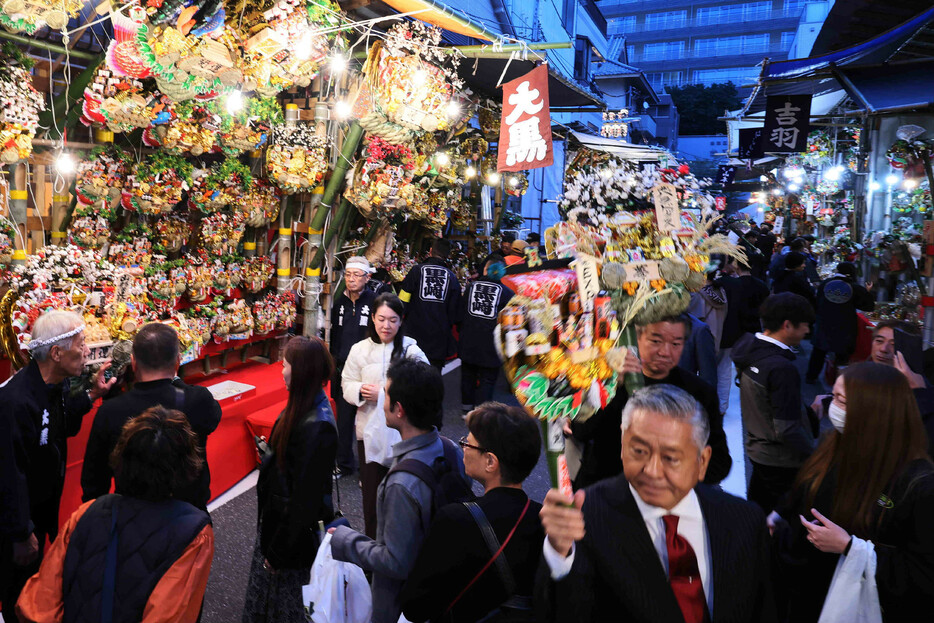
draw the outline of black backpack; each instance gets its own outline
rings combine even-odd
[[[440,436],[443,448],[443,455],[435,458],[431,466],[417,459],[411,458],[402,460],[390,469],[387,476],[400,471],[409,473],[414,475],[428,485],[432,492],[431,517],[433,518],[439,508],[451,503],[460,503],[474,500],[476,497],[470,487],[469,480],[461,476],[457,468],[460,459],[455,442],[444,436]]]

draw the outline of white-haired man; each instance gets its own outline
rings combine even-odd
[[[612,620],[648,623],[659,621],[768,623],[777,619],[769,581],[769,536],[763,513],[757,506],[701,483],[710,460],[709,423],[703,409],[687,392],[671,385],[659,384],[639,389],[629,398],[622,415],[622,475],[600,482],[569,497],[554,489],[547,493],[540,516],[547,536],[536,589],[536,600],[542,621],[597,621]]]
[[[37,570],[45,537],[53,541],[58,531],[58,514],[67,460],[67,438],[78,434],[83,418],[95,401],[106,393],[116,380],[106,380],[101,371],[93,380],[89,392],[72,392],[70,378],[82,374],[89,352],[85,344],[83,318],[72,312],[53,310],[41,315],[35,323],[30,344],[31,362],[0,387],[0,584],[4,618],[8,621],[17,621],[12,609],[25,580]]]

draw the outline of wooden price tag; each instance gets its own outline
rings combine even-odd
[[[574,265],[577,275],[579,293],[583,310],[592,309],[592,302],[600,290],[599,273],[596,259],[590,256],[582,254],[574,263]]]
[[[680,211],[676,188],[671,184],[664,183],[658,184],[652,188],[653,202],[654,200],[658,227],[659,232],[667,233],[681,228],[680,218]]]

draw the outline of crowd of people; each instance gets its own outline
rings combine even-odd
[[[626,355],[620,372],[641,374],[645,387],[629,392],[621,385],[608,405],[585,421],[562,421],[573,490],[551,490],[540,503],[522,491],[543,450],[540,426],[522,408],[492,401],[501,368],[491,335],[511,292],[500,281],[503,266],[518,263],[539,240],[505,240],[464,288],[446,262],[451,243],[437,238],[428,259],[412,269],[396,291],[373,277],[375,271],[363,256],[346,261],[344,289],[333,301],[329,339],[294,337],[287,343],[282,364],[286,404],[267,439],[259,439],[258,517],[244,607],[243,623],[306,621],[302,592],[326,529],[333,558],[363,568],[371,584],[373,622],[424,621],[817,621],[828,607],[846,613],[862,602],[845,595],[876,590],[878,617],[864,620],[905,621],[916,616],[934,593],[934,445],[934,387],[897,347],[899,334],[917,337],[905,323],[881,322],[874,327],[870,359],[856,363],[857,311],[873,307],[872,284],[858,284],[856,266],[842,261],[829,278],[818,282],[805,237],[782,245],[766,225],[739,235],[748,262],[718,259],[686,313],[637,328],[637,354]],[[120,388],[104,364],[85,391],[71,387],[88,358],[80,315],[50,310],[34,323],[30,363],[0,387],[0,582],[4,621],[197,621],[211,568],[215,537],[207,509],[210,478],[204,447],[221,420],[221,408],[206,389],[181,381],[178,335],[164,323],[145,324],[133,339],[130,387]],[[58,514],[67,460],[67,438],[76,435],[94,403],[103,398],[91,427],[81,478],[84,502],[59,529]],[[744,459],[750,463],[746,500],[726,493],[718,485],[735,468],[723,426],[734,384],[739,387]],[[444,363],[455,354],[461,359],[460,399],[469,433],[455,442],[443,434]],[[364,523],[355,527],[334,513],[333,481],[359,471]],[[840,586],[839,573],[870,559],[870,585]],[[824,377],[830,392],[805,405],[803,387]],[[799,346],[809,337],[813,348],[804,376],[795,363]]]

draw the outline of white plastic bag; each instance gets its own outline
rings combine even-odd
[[[381,388],[379,395],[376,408],[370,415],[363,432],[363,438],[366,461],[381,464],[386,467],[390,467],[393,459],[392,446],[402,440],[399,432],[387,426],[384,410],[385,390]]]
[[[369,623],[372,612],[372,600],[371,589],[361,568],[350,563],[338,561],[332,557],[331,546],[331,534],[326,534],[321,543],[311,570],[310,584],[303,586],[303,602],[311,617],[312,623]]]
[[[840,556],[818,623],[882,623],[881,609],[875,577],[876,567],[876,557],[872,542],[854,537],[847,556]]]

